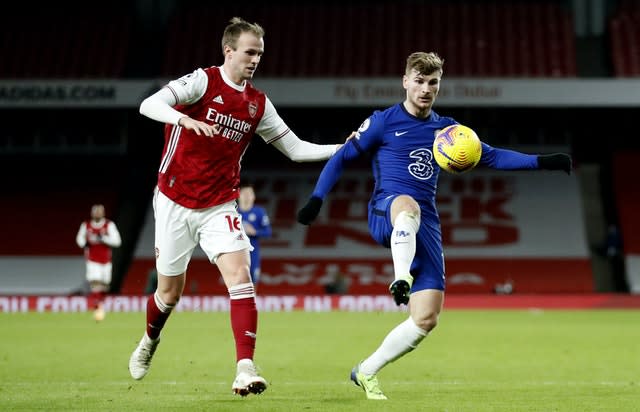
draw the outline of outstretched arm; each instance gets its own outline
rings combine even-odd
[[[296,162],[305,162],[326,160],[334,154],[340,146],[335,144],[331,145],[319,145],[302,140],[297,137],[293,131],[288,130],[282,137],[272,143],[272,145],[289,158]]]
[[[297,217],[298,222],[307,225],[311,224],[317,216],[321,208],[323,200],[327,194],[333,187],[340,177],[345,165],[360,156],[362,151],[356,139],[350,139],[327,163],[323,169],[319,177],[311,197],[305,206],[299,210]]]
[[[563,153],[559,153],[547,155],[534,155],[522,153],[517,151],[499,148],[495,148],[485,143],[482,143],[482,155],[480,163],[491,168],[502,170],[533,170],[537,169],[552,170],[562,170],[569,174],[572,168],[571,157],[567,154]]]
[[[297,162],[321,161],[329,158],[338,150],[341,145],[321,145],[302,140],[289,128],[278,114],[274,106],[270,100],[266,97],[264,113],[257,127],[256,132],[268,144],[272,145],[290,159]]]

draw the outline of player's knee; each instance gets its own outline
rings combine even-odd
[[[239,273],[239,278],[240,280],[245,279],[248,281],[252,281],[253,277],[252,279],[251,272],[249,266],[246,266],[242,268]]]
[[[407,218],[417,220],[419,224],[421,216],[421,212],[420,207],[416,201],[410,196],[402,195],[395,199],[392,205],[392,215],[396,216],[396,218],[401,214],[407,217]]]
[[[180,299],[182,291],[177,289],[168,287],[166,288],[162,288],[158,287],[157,292],[156,292],[164,304],[174,306],[177,304]]]
[[[437,326],[439,317],[437,312],[429,312],[417,319],[414,318],[414,321],[418,327],[428,332],[433,330]]]
[[[410,196],[402,195],[403,196],[398,196],[394,202],[393,206],[397,208],[398,212],[403,211],[410,213],[416,213],[420,216],[420,206],[416,200]]]
[[[251,282],[251,276],[250,269],[248,265],[239,265],[232,273],[232,284],[239,284],[249,282]]]

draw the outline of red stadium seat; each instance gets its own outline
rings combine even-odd
[[[637,2],[631,1],[621,1],[618,9],[612,18],[609,23],[609,30],[611,45],[611,58],[613,67],[614,75],[618,77],[633,77],[640,76],[640,6]]]
[[[403,61],[410,52],[418,50],[436,51],[445,58],[447,76],[571,77],[576,75],[575,42],[570,12],[553,2],[543,1],[532,4],[525,2],[506,3],[491,2],[481,3],[465,2],[425,4],[421,2],[412,3],[409,9],[405,3],[375,2],[370,4],[357,2],[319,4],[315,3],[273,4],[252,11],[266,30],[266,56],[261,64],[260,75],[266,77],[287,77],[396,76],[403,68]],[[162,75],[172,76],[201,64],[221,64],[212,46],[227,22],[228,16],[237,15],[235,5],[216,4],[215,13],[209,13],[203,2],[197,8],[190,3],[178,5],[168,28],[168,42]],[[294,36],[289,29],[294,23],[297,28]],[[206,27],[208,35],[195,30]],[[245,19],[252,20],[246,13],[240,13]]]

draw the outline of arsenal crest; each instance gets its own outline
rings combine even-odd
[[[253,118],[254,117],[255,117],[258,108],[257,103],[254,102],[250,102],[248,106],[249,115]]]

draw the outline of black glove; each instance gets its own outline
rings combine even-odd
[[[571,158],[568,154],[562,153],[553,153],[555,154],[543,155],[539,155],[537,159],[538,159],[538,163],[539,169],[550,170],[564,170],[567,174],[571,174],[572,166],[572,162]]]
[[[297,221],[302,224],[306,225],[310,225],[314,221],[318,214],[321,208],[323,201],[319,198],[314,196],[310,198],[306,205],[299,210],[297,216]]]

